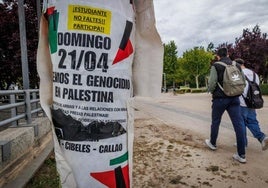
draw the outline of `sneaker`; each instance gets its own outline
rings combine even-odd
[[[246,158],[238,155],[239,154],[234,154],[233,156],[233,160],[234,159],[240,162],[241,163],[246,163]]]
[[[212,150],[216,150],[217,148],[215,145],[211,144],[210,140],[208,139],[206,139],[205,142],[208,147]]]
[[[267,136],[262,140],[261,145],[262,143],[262,149],[263,151],[267,149],[268,149],[268,137]]]

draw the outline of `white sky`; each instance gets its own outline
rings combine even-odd
[[[225,42],[234,43],[236,38],[241,37],[243,30],[247,28],[252,31],[253,27],[258,24],[262,33],[268,33],[268,0],[192,0],[153,0],[156,20],[156,26],[163,42],[167,43],[174,39],[178,49],[178,55],[181,56],[183,52],[196,46],[203,46],[206,48],[209,43],[213,42],[215,47]]]

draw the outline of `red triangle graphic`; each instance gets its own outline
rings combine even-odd
[[[121,61],[129,56],[133,53],[133,48],[132,44],[130,40],[128,40],[127,44],[125,48],[126,49],[121,49],[119,48],[117,52],[116,56],[113,62],[113,65]]]
[[[126,188],[129,188],[130,187],[129,174],[129,167],[127,164],[126,166],[122,168],[123,176],[126,184]]]
[[[100,172],[90,173],[91,176],[103,184],[110,188],[116,188],[116,181],[115,172],[113,169],[112,171]],[[127,164],[126,166],[122,168],[123,177],[126,184],[126,188],[129,188],[129,169]]]
[[[52,15],[54,12],[55,7],[51,7],[47,9],[47,15]]]

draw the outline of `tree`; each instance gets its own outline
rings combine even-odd
[[[214,44],[211,42],[210,42],[207,47],[207,51],[209,52],[213,52],[214,48]]]
[[[8,89],[12,83],[22,85],[22,75],[21,60],[20,37],[19,31],[18,10],[18,6],[17,1],[13,0],[4,0],[0,5],[0,43],[0,72],[1,70],[0,79],[0,90]],[[29,71],[30,87],[35,88],[38,84],[38,79],[36,67],[36,52],[38,40],[38,23],[36,9],[36,1],[29,0],[25,0],[24,4],[25,8],[26,31],[27,33],[26,40],[27,38],[28,59]]]
[[[267,82],[268,70],[268,46],[267,33],[262,34],[260,29],[258,25],[256,25],[251,31],[248,29],[244,29],[241,37],[236,39],[235,45],[235,49],[234,54],[238,57],[240,57],[245,60],[246,66],[252,69],[264,78],[265,78]]]
[[[210,63],[211,61],[214,57],[212,53],[213,52],[208,52],[204,50],[204,47],[194,47],[194,48],[190,50],[183,53],[183,56],[181,61],[180,61],[182,68],[189,76],[193,76],[195,78],[196,88],[199,88],[199,82],[200,76],[207,76],[207,75],[209,72]]]
[[[164,44],[164,66],[163,70],[166,75],[166,77],[168,85],[171,83],[173,86],[173,88],[175,88],[175,84],[177,77],[178,79],[177,73],[178,69],[177,54],[177,47],[174,41],[170,41],[168,44]]]
[[[178,63],[179,67],[178,65],[177,79],[178,77],[177,81],[183,85],[185,86],[189,84],[190,82],[191,84],[191,77],[188,73],[188,72],[183,69],[183,66],[185,59],[181,57],[179,58],[178,59]]]
[[[217,49],[221,48],[222,47],[227,47],[229,54],[230,58],[233,60],[237,58],[241,58],[244,59],[246,66],[258,73],[265,82],[267,82],[268,78],[268,46],[267,33],[261,33],[260,27],[257,25],[250,31],[248,28],[243,30],[243,32],[241,36],[235,39],[235,45],[231,44],[225,43],[219,45]]]

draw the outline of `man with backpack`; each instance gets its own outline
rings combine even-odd
[[[208,90],[212,95],[212,119],[211,126],[210,139],[205,139],[205,143],[212,151],[217,149],[216,143],[217,139],[222,116],[226,109],[232,122],[235,132],[236,136],[237,148],[237,153],[233,155],[233,158],[241,163],[246,163],[245,150],[245,140],[243,132],[242,119],[240,112],[240,105],[239,96],[242,94],[244,85],[242,87],[242,92],[241,90],[241,85],[239,91],[235,93],[234,96],[230,96],[229,92],[224,90],[228,90],[224,87],[225,70],[234,63],[232,61],[228,56],[227,48],[220,48],[217,53],[219,61],[224,63],[224,64],[216,62],[212,64],[210,72],[209,85]],[[239,71],[235,70],[235,72],[232,77],[234,82],[236,81],[241,82],[245,84],[244,76],[243,75],[240,67],[237,63],[235,66],[239,69]],[[237,88],[233,89],[238,91]]]
[[[261,143],[262,149],[263,150],[264,150],[268,149],[268,137],[261,131],[258,120],[257,119],[256,109],[261,108],[263,105],[263,101],[259,87],[259,78],[257,74],[253,71],[247,68],[246,67],[243,59],[236,59],[235,61],[240,64],[243,72],[247,80],[246,86],[242,95],[239,97],[240,101],[240,107],[241,115],[243,119],[243,124],[245,136],[245,145],[247,146],[248,143],[247,138],[246,128],[248,128],[256,139]],[[253,84],[257,84],[256,86]],[[254,79],[255,76],[255,81]]]

